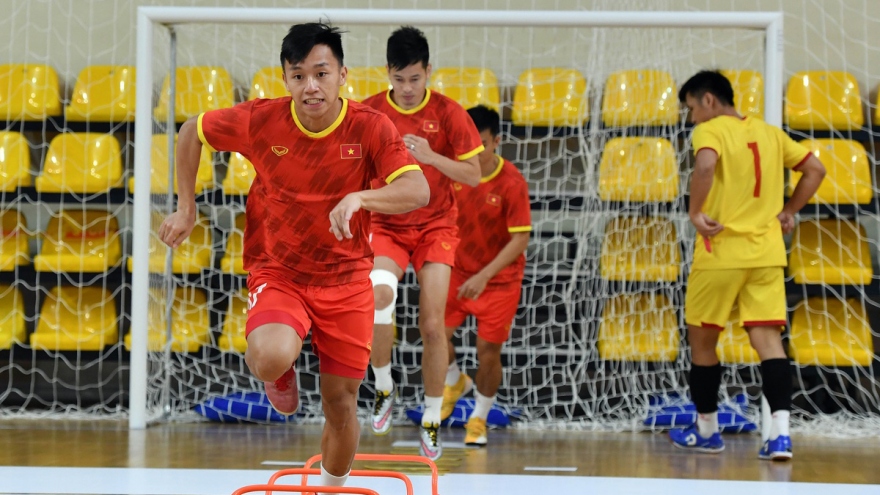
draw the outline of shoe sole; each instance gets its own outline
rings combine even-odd
[[[432,461],[436,461],[440,459],[442,456],[442,451],[434,457],[430,456],[425,450],[420,447],[420,455],[427,458]]]
[[[708,448],[704,447],[686,446],[681,445],[673,441],[671,441],[674,446],[679,449],[689,451],[701,453],[713,454],[717,454],[721,452],[725,449],[725,446],[715,449]]]
[[[277,412],[281,414],[286,416],[293,415],[297,413],[299,409],[300,402],[301,401],[297,400],[296,408],[292,411],[288,412],[280,409],[269,399],[268,394],[266,397],[273,409]]]
[[[768,456],[760,455],[759,453],[759,459],[772,461],[783,462],[791,460],[793,456],[792,453],[775,453]]]
[[[382,429],[377,429],[371,424],[371,429],[374,435],[377,436],[383,436],[387,435],[390,431],[392,427],[390,424],[386,428]]]
[[[487,444],[487,442],[465,442],[465,445],[471,447],[485,447]]]

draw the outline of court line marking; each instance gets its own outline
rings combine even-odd
[[[261,465],[272,466],[305,466],[306,463],[302,461],[283,461],[269,460],[261,461]]]
[[[392,447],[405,448],[417,448],[421,445],[419,441],[413,441],[400,440],[393,442]],[[443,442],[443,447],[448,448],[473,448],[468,446],[467,446],[462,442]]]
[[[522,469],[525,471],[548,472],[576,472],[578,467],[560,466],[526,466]]]

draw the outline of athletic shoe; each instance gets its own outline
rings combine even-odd
[[[439,424],[434,423],[428,426],[423,424],[420,428],[420,451],[421,455],[433,461],[435,461],[441,457],[442,453],[442,445],[439,436]]]
[[[669,436],[675,446],[682,449],[705,453],[718,453],[724,450],[725,446],[720,434],[717,432],[707,438],[701,436],[696,425],[692,425],[684,429],[676,429],[669,432]]]
[[[469,392],[473,389],[473,380],[463,372],[459,378],[458,382],[454,385],[450,386],[444,386],[443,399],[441,410],[441,421],[445,420],[452,414],[459,399],[465,394]]]
[[[374,408],[371,417],[371,427],[374,434],[379,435],[384,435],[391,429],[392,423],[391,419],[393,403],[397,396],[397,391],[395,386],[390,392],[377,391],[374,400]]]
[[[475,446],[482,447],[487,445],[487,431],[486,420],[479,418],[471,417],[466,424],[466,429],[465,444],[469,446]]]
[[[757,456],[761,459],[779,461],[786,461],[792,458],[792,445],[790,437],[781,435],[776,438],[777,439],[765,441]]]
[[[264,382],[266,394],[269,401],[275,410],[282,414],[287,415],[295,414],[298,409],[299,403],[298,389],[295,369],[292,367],[279,378],[273,382]]]

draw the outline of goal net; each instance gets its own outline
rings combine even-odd
[[[827,422],[834,433],[877,429],[880,388],[874,375],[876,332],[871,325],[880,278],[873,271],[878,236],[872,94],[880,78],[880,44],[855,40],[848,34],[880,32],[864,1],[849,0],[833,8],[821,2],[752,1],[750,10],[786,11],[782,80],[766,73],[765,30],[739,27],[575,27],[438,25],[414,12],[412,22],[428,35],[434,72],[430,87],[471,105],[482,101],[499,109],[504,121],[500,153],[517,165],[530,184],[533,224],[520,308],[503,352],[504,376],[497,402],[523,425],[629,430],[663,426],[687,401],[688,350],[684,330],[683,305],[694,235],[686,214],[692,151],[676,88],[692,74],[704,68],[724,69],[735,84],[740,110],[764,118],[768,79],[786,91],[792,135],[810,144],[831,172],[817,203],[801,212],[799,228],[788,238],[791,266],[786,273],[790,324],[785,334],[795,385],[795,423]],[[243,359],[247,298],[241,261],[243,218],[252,171],[240,155],[204,153],[198,180],[199,217],[192,238],[172,254],[159,243],[154,231],[173,206],[169,131],[187,116],[257,97],[280,96],[278,54],[290,22],[268,24],[241,21],[152,24],[150,134],[135,136],[133,118],[117,100],[108,111],[76,117],[68,107],[85,106],[107,85],[119,101],[126,85],[135,84],[136,47],[136,8],[113,3],[113,12],[52,2],[17,2],[12,17],[0,20],[11,36],[0,63],[42,64],[57,73],[60,113],[7,117],[7,140],[21,138],[28,161],[22,180],[3,193],[4,247],[25,246],[25,254],[4,266],[4,331],[12,335],[0,361],[2,415],[125,416],[135,409],[149,421],[197,419],[206,404],[243,420],[266,421],[270,414]],[[725,368],[721,400],[747,424],[759,421],[760,370],[745,333],[732,321],[718,348]],[[347,31],[343,39],[351,80],[342,93],[357,100],[382,89],[386,37],[403,22],[346,23],[328,19]],[[402,395],[397,418],[422,399],[417,284],[409,270],[399,293],[393,370]],[[581,10],[690,11],[728,9],[715,0],[578,1],[564,7]],[[297,364],[303,409],[296,422],[321,418],[317,361],[307,345]],[[471,375],[476,368],[474,324],[470,320],[455,338],[460,364]],[[849,74],[856,86],[844,92],[863,119],[839,105],[820,108],[812,119],[801,101],[840,100],[835,89],[849,81],[834,70]],[[276,1],[230,2],[189,1],[195,7],[287,7]],[[71,164],[72,156],[103,163],[118,157],[121,175]],[[301,1],[301,8],[361,8],[360,1]],[[136,140],[149,157],[150,174],[135,173]],[[128,387],[131,373],[140,376],[142,354],[147,358],[145,389]],[[373,395],[371,374],[360,390],[364,416]],[[408,2],[371,0],[372,8],[412,8]],[[510,10],[547,8],[538,2],[507,1]],[[78,181],[97,177],[104,181],[98,190],[82,189]],[[9,84],[0,65],[0,110]],[[150,274],[139,281],[131,272],[139,266]],[[145,339],[131,338],[132,328],[145,328]],[[135,191],[149,193],[150,202],[138,203]],[[233,411],[229,401],[254,404]],[[54,48],[61,40],[68,49],[64,56]],[[100,156],[114,142],[119,149]]]

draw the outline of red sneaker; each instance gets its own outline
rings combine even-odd
[[[267,397],[275,410],[284,415],[290,415],[297,412],[299,404],[299,400],[295,369],[292,367],[274,382],[264,382]]]

